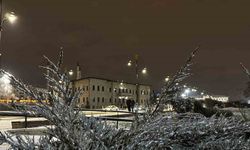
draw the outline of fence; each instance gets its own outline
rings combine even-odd
[[[24,121],[15,121],[11,122],[12,126],[12,128],[23,128],[36,127],[40,126],[51,125],[51,123],[47,120],[32,120],[28,121],[28,117],[31,118],[43,118],[43,116],[36,115],[25,113],[19,112],[9,111],[7,112],[0,112],[0,116],[17,116],[24,117]],[[118,115],[119,112],[118,111],[114,111],[118,113],[117,114],[117,115],[115,115],[107,117],[106,116],[102,117],[97,117],[91,116],[86,118],[93,118],[97,120],[106,121],[104,122],[114,125],[115,123],[116,128],[119,128],[119,122],[130,124],[133,122],[133,119],[119,118],[120,117],[124,117],[124,115]],[[132,116],[135,114],[129,113],[127,114],[125,114],[125,116]],[[105,111],[103,112],[107,112],[109,111]],[[95,109],[94,111],[96,111]],[[114,112],[113,110],[112,112]]]

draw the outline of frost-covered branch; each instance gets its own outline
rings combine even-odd
[[[163,88],[159,98],[159,102],[157,104],[155,109],[152,114],[155,115],[156,112],[162,111],[161,105],[168,103],[172,104],[174,106],[179,107],[175,105],[176,100],[177,102],[179,92],[182,87],[180,85],[182,81],[191,75],[190,71],[192,64],[193,58],[194,60],[195,55],[199,49],[199,47],[197,47],[190,55],[185,63],[175,75],[167,82],[165,84]]]
[[[172,150],[177,149],[249,149],[250,145],[250,122],[245,122],[235,116],[227,118],[220,116],[208,118],[200,114],[189,113],[175,114],[160,114],[159,105],[169,102],[177,105],[176,100],[180,82],[190,75],[189,71],[192,63],[193,58],[198,48],[191,54],[185,64],[169,82],[164,86],[160,100],[155,111],[154,117],[148,116],[137,116],[138,119],[129,130],[113,128],[102,121],[94,118],[87,118],[82,112],[75,110],[75,104],[82,92],[76,90],[70,85],[70,81],[66,74],[61,71],[62,60],[63,52],[60,53],[59,61],[56,65],[46,57],[44,58],[48,61],[48,65],[41,67],[46,71],[50,72],[50,74],[45,74],[45,78],[49,81],[49,91],[42,92],[25,84],[3,70],[2,72],[10,77],[12,81],[13,87],[25,93],[30,96],[39,100],[35,106],[24,105],[15,107],[23,112],[28,111],[42,116],[48,120],[52,125],[46,129],[45,135],[41,135],[38,141],[33,139],[35,138],[19,135],[15,135],[1,131],[0,137],[0,141],[10,144],[10,149],[43,149],[56,150],[60,149],[69,150],[119,150],[143,150],[166,149]]]

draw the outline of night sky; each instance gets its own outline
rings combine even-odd
[[[215,94],[225,94],[237,98],[245,86],[247,79],[240,67],[239,63],[242,62],[250,69],[250,0],[3,0],[4,4],[4,11],[14,11],[19,17],[17,22],[13,25],[5,22],[2,38],[3,53],[2,63],[6,69],[24,81],[34,85],[42,87],[45,82],[42,77],[40,69],[37,66],[43,62],[42,55],[46,55],[55,60],[61,46],[64,46],[65,56],[65,65],[70,69],[74,69],[77,61],[80,62],[84,76],[93,76],[135,82],[134,70],[126,67],[126,63],[133,54],[139,53],[142,67],[147,66],[149,74],[141,79],[144,82],[153,85],[154,89],[158,89],[162,86],[165,76],[174,74],[185,61],[190,52],[198,45],[202,46],[196,58],[193,71],[194,75],[188,79],[188,83]]]

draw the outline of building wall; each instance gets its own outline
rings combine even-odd
[[[104,79],[92,78],[86,78],[74,81],[73,85],[75,89],[83,89],[83,94],[78,101],[78,107],[89,108],[94,109],[98,109],[111,105],[115,105],[121,108],[126,108],[126,102],[128,99],[132,100],[136,100],[136,86],[135,84],[125,83],[121,83],[114,81]],[[143,85],[139,85],[139,104],[143,106],[145,106],[150,97],[150,86]]]
[[[111,89],[112,87],[112,83],[106,80],[94,79],[89,79],[90,81],[90,85],[89,83],[90,89],[90,96],[89,94],[90,100],[90,104],[91,108],[101,108],[110,105],[110,99],[112,99],[112,89],[110,91],[110,87]]]
[[[141,85],[139,87],[139,104],[143,106],[147,106],[149,104],[148,101],[149,103],[150,94],[151,90],[150,92],[150,87],[149,86]]]
[[[80,80],[76,82],[74,82],[74,88],[78,90],[82,90],[83,93],[82,94],[78,101],[78,107],[89,107],[89,105],[90,99],[89,101],[90,93],[89,80],[87,79],[85,80]]]

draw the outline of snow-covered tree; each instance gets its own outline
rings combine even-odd
[[[247,83],[247,87],[246,88],[243,92],[244,97],[246,98],[250,98],[250,73],[248,69],[242,64],[244,63],[240,63],[242,68],[244,72],[247,76],[249,80]]]
[[[186,62],[174,76],[169,78],[169,81],[165,83],[165,84],[162,89],[161,95],[160,95],[158,104],[157,104],[153,114],[155,114],[162,111],[164,107],[164,104],[169,104],[173,105],[174,110],[175,110],[178,112],[187,112],[184,110],[188,109],[188,111],[191,106],[192,108],[192,102],[191,102],[187,99],[183,99],[180,95],[181,90],[182,92],[183,87],[181,84],[182,81],[191,75],[190,71],[191,69],[193,59],[199,48],[198,46],[190,55],[187,60]]]
[[[60,57],[57,65],[55,64],[46,57],[44,57],[49,65],[41,66],[46,72],[44,75],[48,82],[49,90],[45,93],[25,84],[21,81],[17,79],[12,75],[2,70],[2,72],[10,78],[14,87],[21,92],[25,93],[34,99],[38,100],[38,102],[35,106],[23,105],[16,105],[14,104],[17,109],[24,112],[28,112],[34,115],[38,115],[42,116],[48,120],[53,126],[48,129],[45,136],[41,136],[39,142],[37,143],[27,137],[16,136],[12,138],[11,134],[5,133],[1,134],[3,141],[9,143],[13,149],[32,149],[36,148],[41,149],[100,149],[107,149],[111,147],[113,138],[115,138],[115,134],[119,134],[119,130],[114,130],[97,120],[93,118],[89,119],[84,115],[75,109],[75,105],[81,93],[82,92],[71,88],[70,81],[66,74],[62,72],[60,68],[62,61],[63,52],[60,52]],[[49,70],[50,74],[46,74]],[[109,136],[110,133],[113,136]]]
[[[115,150],[119,149],[123,150],[148,150],[165,149],[169,150],[188,149],[233,149],[237,150],[242,149],[249,149],[250,145],[250,123],[233,116],[228,118],[221,116],[208,118],[200,114],[191,113],[169,114],[160,113],[159,106],[169,101],[174,103],[178,101],[177,96],[179,89],[178,84],[185,78],[190,75],[189,70],[195,51],[191,55],[186,64],[181,69],[163,89],[160,101],[156,108],[156,112],[151,115],[146,115],[142,117],[137,115],[136,120],[129,130],[112,128],[104,122],[92,118],[88,118],[83,114],[75,109],[75,104],[82,92],[74,89],[70,86],[70,81],[66,74],[62,73],[60,68],[62,61],[62,51],[60,54],[59,63],[55,64],[46,57],[45,58],[49,65],[41,67],[51,74],[45,74],[45,77],[48,81],[49,92],[42,92],[25,84],[10,74],[2,70],[2,72],[12,80],[12,86],[21,91],[38,100],[38,104],[34,106],[22,105],[24,106],[16,105],[15,108],[22,111],[27,111],[35,115],[40,115],[47,119],[52,125],[38,141],[26,136],[15,135],[5,132],[1,132],[0,139],[3,143],[7,143],[12,147],[9,149],[28,149],[46,149],[55,150],[59,149],[68,150]]]

